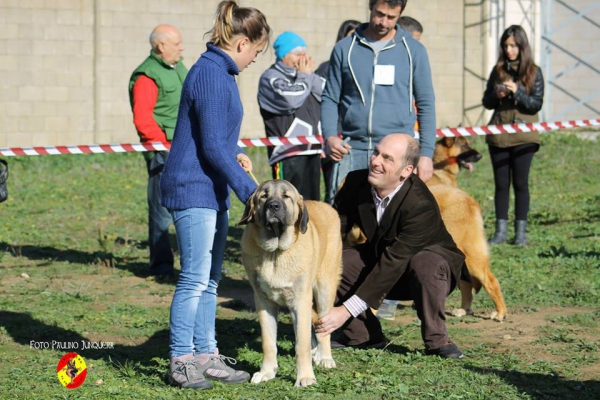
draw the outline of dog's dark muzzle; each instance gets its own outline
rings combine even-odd
[[[283,230],[286,223],[286,207],[284,203],[281,199],[273,198],[266,201],[264,208],[264,224],[267,230],[271,231],[277,236],[279,236]]]
[[[277,198],[273,199],[269,199],[265,205],[267,212],[267,217],[277,217],[281,219],[285,216],[286,207],[282,200]]]
[[[477,162],[482,158],[482,154],[478,152],[478,151],[474,149],[471,149],[461,154],[457,157],[460,165],[463,166],[464,163],[475,163]]]
[[[265,214],[267,222],[272,223],[276,221],[280,222],[284,222],[286,218],[286,207],[283,201],[277,198],[267,200],[265,204]]]

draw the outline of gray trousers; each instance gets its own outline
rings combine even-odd
[[[162,206],[160,192],[160,181],[168,152],[156,152],[155,156],[146,162],[149,176],[147,191],[148,213],[148,241],[150,252],[150,256],[149,269],[152,274],[167,274],[173,272],[174,257],[169,238],[169,228],[173,221],[171,215],[166,208]]]

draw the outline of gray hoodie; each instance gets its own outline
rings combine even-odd
[[[322,96],[321,111],[321,124],[325,139],[337,134],[338,114],[342,119],[341,123],[343,138],[350,137],[350,145],[356,149],[371,149],[387,134],[400,132],[414,135],[414,126],[417,116],[414,104],[417,106],[420,131],[421,156],[432,157],[436,138],[435,99],[428,56],[425,47],[408,33],[396,25],[396,36],[376,55],[363,33],[369,24],[362,24],[352,35],[338,42],[332,52],[326,86]],[[394,65],[393,84],[374,84],[375,66],[388,66]]]
[[[323,78],[313,73],[298,72],[296,68],[287,66],[279,60],[262,74],[259,82],[258,95],[258,102],[265,126],[267,137],[286,137],[309,136],[320,134],[319,117],[321,96],[325,82]],[[299,155],[321,154],[321,145],[286,145],[284,146],[276,146],[270,154],[269,162],[271,166],[282,159]]]

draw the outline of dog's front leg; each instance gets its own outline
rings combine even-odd
[[[255,303],[257,310],[261,331],[263,354],[263,360],[260,371],[255,373],[251,379],[251,383],[257,384],[275,378],[278,366],[277,361],[277,345],[276,341],[277,335],[277,323],[278,305],[272,302],[255,290]]]
[[[333,307],[336,293],[337,283],[325,279],[324,281],[320,282],[314,292],[314,299],[317,311],[316,319],[323,317],[330,313]],[[316,365],[326,368],[335,368],[336,364],[332,356],[331,345],[331,335],[322,336],[320,335],[315,335],[315,338],[318,344],[316,350],[313,355],[313,359]]]
[[[296,352],[297,378],[295,386],[300,387],[310,386],[317,383],[312,365],[311,346],[311,338],[312,332],[311,328],[312,306],[312,295],[309,290],[303,293],[294,307],[290,307],[294,326],[296,342],[295,350]]]

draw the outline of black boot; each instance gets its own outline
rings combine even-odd
[[[516,220],[515,223],[515,245],[520,246],[526,246],[527,242],[526,229],[527,225],[527,221],[525,220]]]
[[[507,223],[508,221],[504,219],[499,219],[497,220],[496,221],[496,226],[494,236],[490,239],[489,243],[493,245],[500,244],[506,242],[507,238]]]

